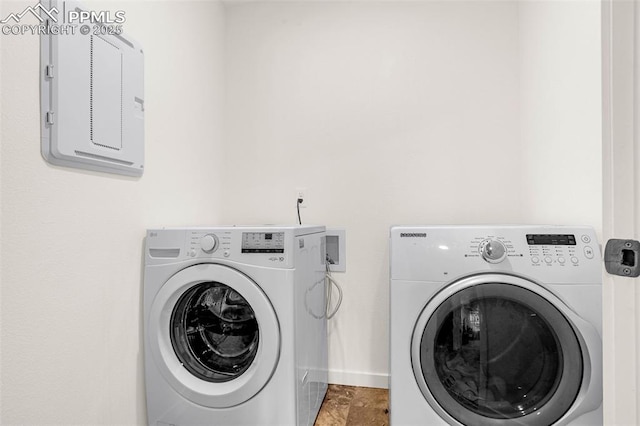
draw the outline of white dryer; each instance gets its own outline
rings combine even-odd
[[[146,240],[144,288],[144,327],[145,369],[148,425],[313,425],[327,389],[327,337],[324,250],[325,226],[291,226],[287,227],[228,227],[148,230]]]
[[[602,425],[602,284],[599,246],[593,229],[584,227],[513,226],[418,226],[391,228],[390,398],[391,425],[462,425],[475,426],[526,425]]]

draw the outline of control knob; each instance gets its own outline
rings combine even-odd
[[[506,257],[506,248],[503,243],[497,240],[487,239],[480,244],[479,250],[481,255],[484,260],[490,263],[499,263],[503,261]]]
[[[200,246],[203,251],[208,253],[212,253],[217,247],[217,242],[218,244],[217,238],[214,234],[209,234],[204,236],[200,239]]]

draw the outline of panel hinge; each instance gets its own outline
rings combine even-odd
[[[51,64],[49,64],[45,66],[45,76],[50,79],[53,79],[54,77],[54,69],[53,71],[54,66]]]
[[[50,111],[46,112],[46,118],[45,118],[47,126],[48,125],[53,125],[54,123],[54,112]]]

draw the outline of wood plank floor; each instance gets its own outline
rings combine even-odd
[[[314,426],[389,426],[388,389],[383,389],[359,387],[330,384]]]

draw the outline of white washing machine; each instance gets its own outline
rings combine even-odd
[[[593,229],[584,227],[512,226],[418,226],[391,228],[390,403],[391,425],[467,425],[471,426],[528,425],[602,425],[602,287],[600,250]]]
[[[146,240],[144,288],[145,371],[148,421],[149,425],[313,425],[327,389],[327,337],[324,250],[325,226],[291,226],[287,227],[228,227],[148,230]]]

